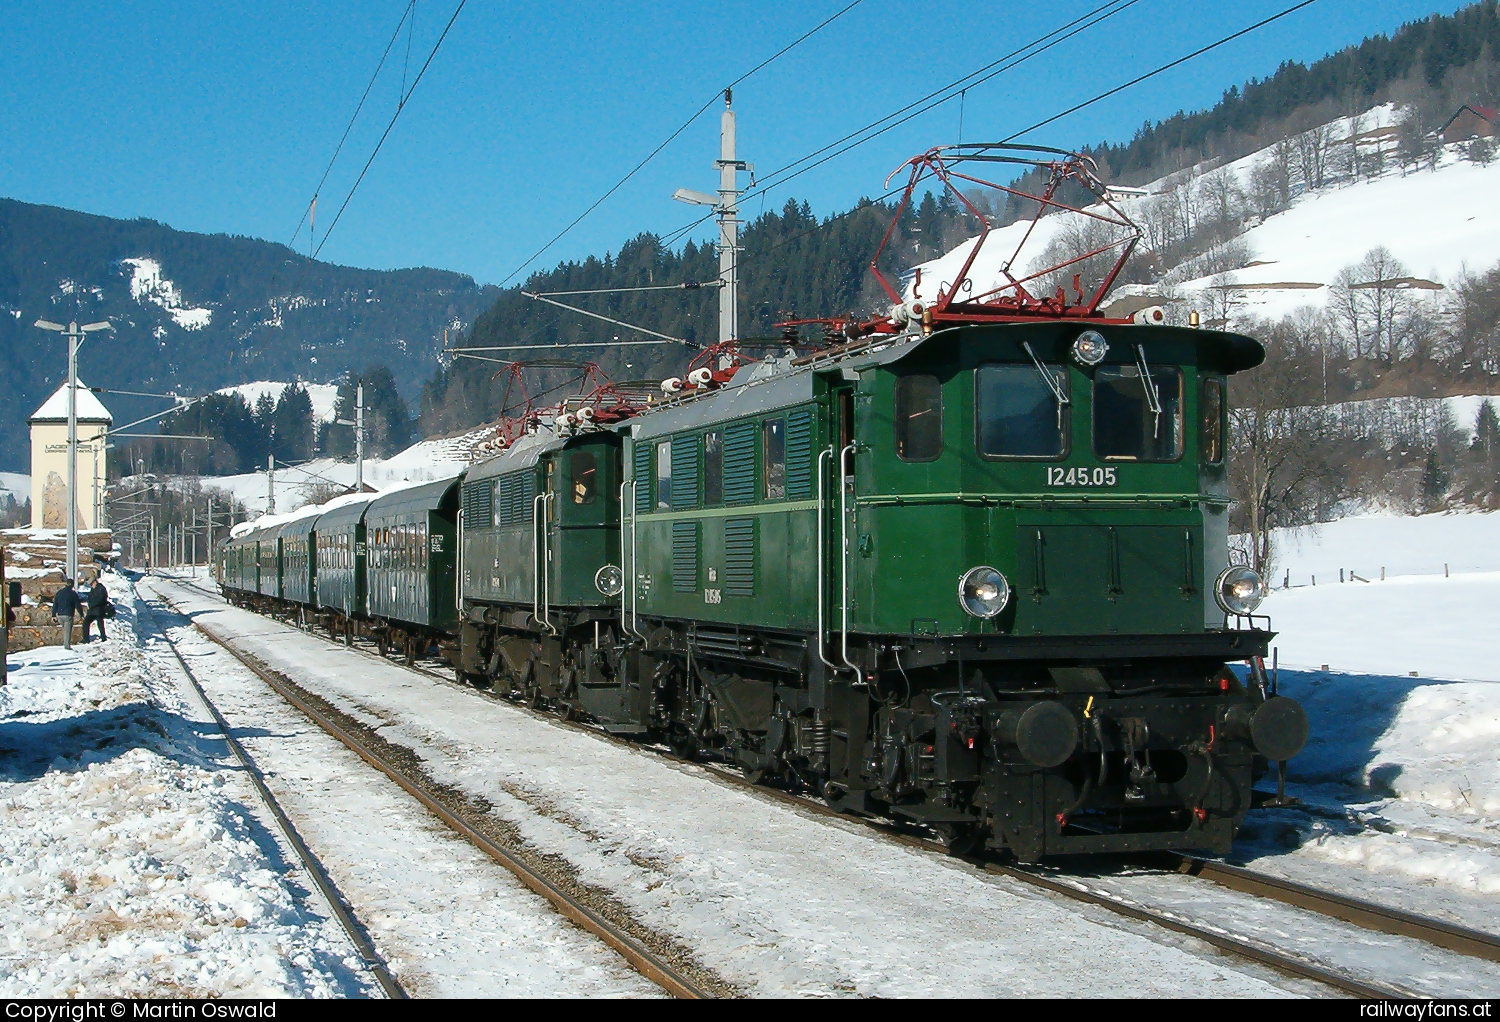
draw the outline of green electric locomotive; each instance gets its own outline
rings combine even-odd
[[[1306,719],[1292,700],[1273,698],[1257,668],[1246,685],[1227,665],[1264,656],[1271,633],[1250,623],[1260,580],[1228,563],[1225,377],[1261,361],[1258,343],[1230,333],[1100,322],[963,325],[912,336],[870,338],[833,353],[742,366],[724,386],[638,415],[616,428],[522,438],[504,455],[471,469],[464,483],[461,564],[462,672],[533,700],[589,713],[612,731],[657,736],[683,753],[718,755],[762,779],[809,786],[843,809],[892,815],[933,828],[961,847],[982,838],[1022,856],[1178,847],[1226,850],[1250,802],[1253,759],[1289,759],[1306,739]]]

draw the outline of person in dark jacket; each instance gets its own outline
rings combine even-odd
[[[99,639],[104,642],[107,638],[104,625],[106,610],[109,604],[108,593],[101,579],[97,579],[85,596],[86,612],[83,625],[83,643],[90,642],[90,625],[94,622],[98,623]]]
[[[52,605],[53,614],[62,621],[63,635],[63,645],[65,649],[71,649],[74,618],[80,606],[80,601],[71,578],[64,577],[62,586],[53,597]]]

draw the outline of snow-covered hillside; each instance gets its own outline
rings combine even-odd
[[[338,389],[336,384],[302,383],[312,402],[314,418],[317,422],[326,423],[334,420]],[[258,381],[219,389],[216,394],[239,394],[252,409],[263,395],[269,395],[273,401],[279,398],[289,383],[272,381]]]
[[[1457,145],[1444,148],[1435,169],[1403,170],[1395,156],[1393,126],[1401,112],[1387,104],[1355,118],[1341,118],[1319,129],[1330,153],[1348,149],[1353,136],[1368,164],[1378,149],[1384,171],[1339,179],[1316,189],[1293,183],[1289,208],[1268,218],[1245,217],[1237,243],[1249,247],[1240,267],[1220,277],[1191,260],[1179,266],[1166,266],[1161,284],[1120,286],[1113,296],[1134,294],[1206,310],[1223,303],[1220,293],[1228,286],[1231,319],[1248,315],[1278,318],[1306,305],[1324,307],[1340,270],[1358,263],[1373,247],[1384,246],[1406,269],[1420,293],[1433,293],[1422,280],[1447,288],[1463,270],[1485,270],[1500,260],[1500,160],[1483,167],[1465,160]],[[1212,202],[1203,183],[1213,178],[1230,182],[1245,196],[1254,191],[1256,174],[1277,158],[1273,146],[1219,168],[1197,168],[1148,183],[1139,190],[1145,194],[1118,197],[1119,206],[1138,223],[1145,224],[1168,197],[1184,208],[1172,214],[1194,219]],[[1031,222],[1025,220],[990,233],[969,273],[973,296],[1004,284],[1001,267],[1013,257]],[[907,297],[935,298],[940,287],[949,288],[976,243],[972,238],[937,259],[921,264],[907,283]],[[1085,221],[1076,214],[1057,214],[1039,221],[1016,264],[1033,272],[1050,263],[1041,257],[1048,245]]]
[[[367,459],[364,468],[364,483],[381,491],[454,476],[470,464],[470,453],[476,443],[492,434],[492,429],[481,429],[468,434],[421,441],[388,459]],[[313,497],[327,492],[330,487],[348,488],[355,484],[356,472],[354,463],[322,458],[295,467],[278,467],[274,481],[276,510],[282,514],[302,507]],[[229,476],[200,478],[204,487],[228,491],[254,515],[265,513],[268,500],[268,480],[265,472]]]

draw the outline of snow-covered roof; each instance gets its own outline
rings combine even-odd
[[[76,394],[76,416],[78,422],[103,423],[112,423],[112,416],[95,394],[89,390],[80,378]],[[37,423],[66,422],[68,418],[68,387],[65,381],[33,414],[27,421],[32,424]]]

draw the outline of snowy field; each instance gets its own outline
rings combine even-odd
[[[1277,585],[1290,570],[1292,589],[1274,591],[1261,608],[1273,618],[1283,692],[1300,700],[1309,711],[1313,737],[1306,751],[1290,763],[1291,790],[1314,806],[1317,813],[1264,813],[1246,830],[1243,854],[1257,867],[1318,882],[1345,883],[1350,875],[1363,876],[1364,893],[1479,928],[1497,930],[1494,899],[1500,896],[1500,668],[1494,609],[1500,597],[1500,512],[1409,517],[1369,515],[1277,534]]]

